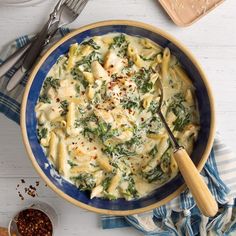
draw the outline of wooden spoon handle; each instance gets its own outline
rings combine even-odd
[[[0,236],[8,236],[8,229],[6,228],[0,227]]]
[[[195,200],[198,207],[205,216],[211,217],[215,216],[218,211],[218,206],[215,200],[203,179],[192,161],[185,149],[181,148],[174,152],[174,157],[176,161],[180,171],[185,181],[187,186],[192,194]]]

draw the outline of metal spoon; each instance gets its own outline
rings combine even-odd
[[[198,207],[205,216],[214,217],[218,211],[218,206],[215,200],[207,186],[198,171],[184,147],[180,146],[177,141],[167,123],[162,113],[161,109],[163,101],[163,89],[162,84],[160,78],[155,83],[160,94],[159,107],[157,108],[157,112],[161,120],[164,125],[167,132],[174,148],[174,158],[185,181],[187,186],[192,194],[195,200]]]

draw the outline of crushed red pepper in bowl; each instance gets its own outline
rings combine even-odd
[[[19,213],[17,218],[16,221],[17,228],[20,235],[25,236],[52,236],[53,234],[53,226],[51,221],[47,215],[43,212],[37,209],[25,209]]]

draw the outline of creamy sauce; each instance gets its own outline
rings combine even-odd
[[[195,99],[194,87],[176,58],[170,52],[168,48],[164,49],[148,39],[131,36],[123,34],[114,33],[95,37],[86,40],[80,44],[71,45],[68,55],[62,55],[49,72],[44,82],[36,108],[36,113],[38,121],[38,137],[46,155],[54,165],[59,174],[82,190],[87,190],[91,192],[91,197],[101,197],[110,199],[125,198],[129,200],[145,196],[169,180],[177,174],[178,168],[173,157],[173,150],[169,138],[157,113],[160,96],[156,81],[161,80],[164,92],[164,101],[162,107],[162,111],[169,125],[180,144],[184,146],[190,155],[199,130],[199,118],[197,105]]]

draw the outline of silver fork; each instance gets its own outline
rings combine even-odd
[[[50,29],[49,28],[48,36],[45,42],[44,46],[48,44],[59,28],[67,25],[73,22],[80,14],[88,2],[90,0],[66,0],[63,4],[57,18]],[[30,58],[30,63],[31,65],[24,63],[26,59],[22,62],[22,66],[20,67],[16,73],[10,80],[7,86],[7,90],[10,91],[15,88],[27,71],[27,74],[30,69],[31,69],[33,63],[31,62],[34,61],[34,63],[36,59],[35,55],[33,58],[34,59]],[[15,54],[15,57],[19,58],[17,62],[14,58],[12,55],[10,62],[8,59],[8,65],[9,69],[7,71],[13,66],[17,63],[22,60],[22,59],[25,55],[28,56],[27,52],[23,51],[19,51],[20,52]],[[11,61],[12,59],[13,63],[11,65]]]
[[[64,9],[63,7],[62,10],[59,14],[58,25],[58,27],[55,32],[53,31],[51,35],[48,38],[46,43],[48,43],[50,40],[55,34],[58,28],[60,28],[69,24],[73,22],[80,14],[81,13],[88,2],[90,0],[66,0],[63,5],[64,5]]]

